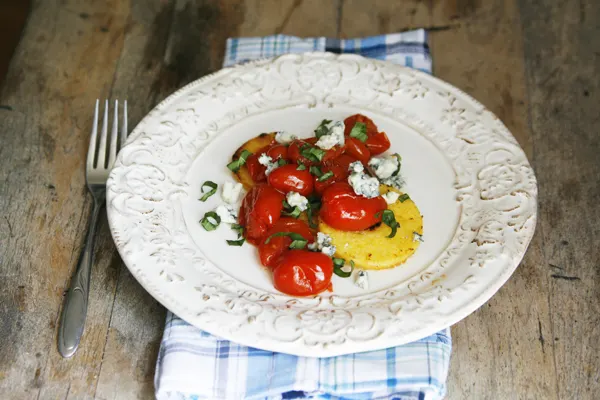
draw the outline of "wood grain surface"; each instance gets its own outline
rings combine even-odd
[[[0,286],[0,399],[153,399],[153,374],[166,311],[136,283],[122,263],[112,243],[105,218],[99,227],[87,325],[79,352],[70,360],[63,360],[56,351],[56,326],[61,304],[83,240],[90,204],[84,185],[84,165],[93,104],[96,98],[129,99],[129,125],[135,125],[151,108],[177,88],[221,67],[226,37],[283,33],[304,36],[354,37],[426,27],[430,30],[430,44],[434,61],[434,74],[473,95],[502,119],[526,151],[539,179],[540,211],[536,235],[523,262],[509,282],[487,304],[452,328],[454,344],[448,388],[448,399],[596,399],[600,388],[600,273],[600,136],[598,132],[600,95],[600,3],[593,0],[570,2],[543,0],[409,0],[398,2],[383,0],[102,0],[33,0],[30,14],[0,92]]]

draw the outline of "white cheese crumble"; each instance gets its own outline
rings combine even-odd
[[[369,284],[367,272],[362,270],[358,270],[356,274],[355,281],[354,280],[355,285],[364,290],[368,289]]]
[[[374,198],[380,196],[379,183],[378,179],[367,175],[362,171],[358,172],[353,172],[349,175],[348,180],[349,183],[352,187],[357,195],[361,195],[368,198]],[[352,166],[354,163],[350,165]]]
[[[324,150],[328,150],[332,148],[337,145],[343,146],[345,142],[344,133],[345,127],[343,121],[332,121],[325,125],[329,132],[325,135],[322,135],[316,143],[316,146]]]
[[[239,200],[243,187],[244,186],[240,183],[226,182],[223,184],[221,196],[224,201],[229,204],[235,204]]]
[[[390,205],[396,202],[398,199],[400,195],[396,192],[390,191],[386,193],[382,195],[382,196],[388,205]]]
[[[272,158],[265,153],[263,153],[259,156],[258,160],[261,165],[266,166],[266,168],[265,175],[269,175],[272,171],[278,167],[278,166],[277,162],[273,162]]]
[[[403,185],[404,186],[405,182],[401,175],[399,174],[386,179],[381,180],[381,184],[382,183],[386,185],[391,186],[397,189],[402,189]]]
[[[417,232],[413,232],[413,241],[415,241],[424,242],[423,237],[422,235]]]
[[[284,144],[288,144],[292,142],[293,140],[297,139],[297,136],[287,132],[283,131],[278,131],[275,136],[275,140],[277,143]]]
[[[291,207],[299,207],[297,208],[301,211],[305,211],[307,209],[308,205],[308,199],[304,196],[303,196],[296,192],[288,192],[286,196],[286,200]]]
[[[335,254],[336,250],[336,246],[332,245],[332,238],[328,235],[318,231],[317,236],[317,241],[313,243],[308,245],[309,249],[314,251],[319,250],[323,253],[331,257]]]
[[[393,173],[397,171],[399,164],[398,158],[394,156],[387,156],[385,157],[372,157],[368,163],[375,173],[376,176],[381,180],[387,179],[391,177]]]
[[[364,171],[364,167],[360,161],[356,161],[349,164],[348,170],[351,172],[355,172],[357,173],[362,172]]]
[[[217,207],[215,211],[217,215],[221,218],[221,222],[231,224],[237,223],[237,210],[229,204],[224,204],[226,205],[221,205]]]

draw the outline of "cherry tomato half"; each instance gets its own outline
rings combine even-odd
[[[269,185],[263,183],[255,186],[251,189],[243,199],[239,214],[239,222],[244,228],[244,235],[249,242],[253,244],[258,244],[273,224],[279,220],[283,205],[284,195]]]
[[[268,182],[271,186],[280,191],[286,193],[292,191],[297,192],[304,196],[307,196],[313,192],[313,178],[308,169],[298,170],[298,165],[294,164],[287,164],[273,170],[268,177]]]
[[[333,270],[333,263],[331,258],[324,254],[319,252],[312,252],[304,250],[290,250],[284,254],[275,269],[273,275],[275,288],[286,294],[294,296],[305,296],[317,294],[328,289],[330,284]]]
[[[316,163],[301,155],[301,151],[304,145],[308,144],[312,145],[316,142],[316,138],[311,138],[309,139],[298,139],[291,142],[288,148],[288,156],[291,161],[298,164],[299,162],[307,166],[315,165]]]
[[[327,224],[336,229],[347,231],[357,231],[364,230],[372,226],[381,221],[381,214],[376,215],[387,208],[387,204],[384,199],[380,196],[370,199],[356,194],[353,189],[349,184],[342,182],[338,182],[326,189],[322,197],[322,204],[320,212],[320,216]]]
[[[255,183],[262,182],[266,181],[266,173],[265,175],[266,168],[264,165],[260,164],[258,160],[259,154],[251,154],[246,160],[246,164],[245,164],[252,179]]]
[[[288,147],[282,144],[276,144],[272,146],[265,152],[269,156],[274,160],[276,160],[280,158],[286,160],[287,160],[288,156]]]
[[[367,135],[370,136],[378,133],[378,128],[371,119],[361,114],[356,114],[349,117],[344,120],[345,130],[344,135],[348,137],[352,129],[357,122],[364,123],[366,126],[367,131]]]
[[[267,232],[258,248],[260,260],[263,265],[269,267],[275,267],[283,254],[289,250],[289,246],[292,242],[291,237],[283,236],[273,237],[269,240],[269,244],[264,242],[272,235],[279,232],[291,232],[299,234],[310,243],[314,243],[314,238],[308,225],[304,221],[287,217],[283,217],[276,222]]]
[[[369,159],[371,158],[371,154],[369,150],[365,144],[359,140],[351,137],[346,137],[346,153],[362,162],[364,164],[368,163]]]
[[[367,147],[372,155],[378,155],[384,152],[389,149],[391,145],[390,141],[385,132],[381,132],[373,135],[369,136],[365,143]]]

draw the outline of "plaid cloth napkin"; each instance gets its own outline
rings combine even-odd
[[[322,359],[295,356],[250,348],[215,337],[188,324],[169,312],[160,349],[155,377],[156,397],[160,400],[171,399],[194,400],[257,399],[266,400],[303,399],[360,400],[365,399],[410,400],[441,399],[445,394],[451,347],[450,329],[445,330],[412,343],[388,349]],[[298,53],[310,51],[327,51],[337,53],[353,53],[372,58],[381,59],[431,72],[431,62],[424,29],[407,32],[357,39],[301,38],[281,35],[252,38],[234,38],[227,41],[225,66],[256,59],[271,57],[286,53]]]

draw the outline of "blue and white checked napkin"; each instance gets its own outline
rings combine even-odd
[[[450,329],[445,330],[412,343],[388,349],[322,359],[295,356],[250,348],[215,337],[188,324],[169,312],[158,358],[155,382],[157,399],[198,400],[202,399],[221,400],[253,399],[260,400],[311,399],[348,400],[378,399],[395,400],[423,400],[442,399],[445,394],[451,347]],[[300,38],[281,35],[252,38],[236,38],[227,40],[225,66],[256,59],[271,57],[287,53],[298,53],[312,51],[327,51],[337,53],[353,53],[376,59],[385,60],[431,72],[431,60],[424,29],[407,32],[357,39]]]

